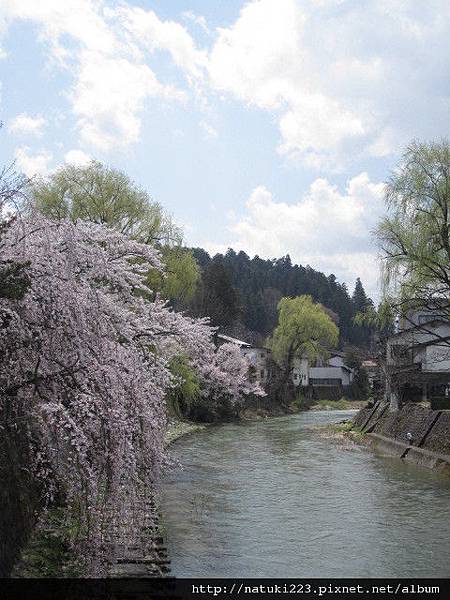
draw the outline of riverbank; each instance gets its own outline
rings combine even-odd
[[[183,421],[175,419],[171,419],[168,424],[164,439],[165,446],[168,447],[169,446],[182,437],[205,429],[211,424],[204,424],[186,421]]]
[[[247,406],[240,411],[239,416],[241,420],[248,421],[265,419],[271,417],[278,417],[310,411],[334,411],[339,410],[343,411],[354,410],[359,410],[366,406],[367,401],[349,400],[344,397],[339,400],[317,400],[311,405],[305,403],[304,399],[298,399],[285,406],[273,403],[260,403]]]
[[[67,512],[62,508],[53,508],[44,514],[36,525],[30,538],[23,549],[11,575],[12,577],[25,578],[68,577],[78,577],[82,575],[70,549],[70,533],[71,527],[67,520]],[[205,429],[208,425],[175,420],[170,420],[165,436],[165,446],[169,446],[182,437]],[[161,533],[156,531],[155,538],[160,538]],[[165,549],[160,542],[160,551]],[[159,507],[155,508],[159,513]]]
[[[363,444],[372,450],[386,456],[394,457],[419,466],[428,468],[450,476],[450,411],[435,411],[419,405],[407,404],[400,411],[390,412],[387,404],[379,403],[371,407],[367,406],[361,409],[353,420],[330,425],[323,428],[319,434],[342,443]]]
[[[287,405],[283,405],[268,401],[264,402],[258,401],[244,406],[240,409],[235,422],[257,421],[269,418],[287,416],[309,411],[334,411],[339,410],[343,411],[354,410],[359,410],[366,405],[366,401],[355,401],[342,398],[339,400],[319,400],[310,406],[305,404],[300,400],[293,401]],[[229,421],[220,421],[216,423],[200,423],[189,421],[174,419],[170,419],[165,438],[165,445],[168,446],[183,436],[203,430],[207,427],[215,424],[220,425]]]
[[[342,398],[336,401],[330,400],[320,400],[314,403],[310,408],[310,410],[321,410],[325,411],[336,410],[359,410],[366,406],[367,401],[361,401],[347,400],[346,398]]]
[[[398,411],[390,412],[388,404],[380,402],[372,407],[366,407],[357,414],[353,423],[365,433],[365,441],[374,450],[389,456],[393,456],[414,464],[425,467],[450,475],[450,410],[435,410],[408,402],[403,408]]]
[[[173,577],[296,577],[300,563],[303,577],[374,577],[442,576],[448,568],[450,525],[443,517],[448,506],[449,481],[424,469],[406,468],[400,461],[375,459],[369,451],[361,450],[358,446],[345,448],[319,436],[315,427],[353,417],[351,412],[304,411],[298,414],[253,422],[224,424],[181,439],[171,449],[171,454],[183,467],[173,469],[162,483],[161,497],[165,541],[170,557]]]

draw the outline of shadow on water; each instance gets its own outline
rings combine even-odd
[[[307,413],[246,424],[230,424],[209,429],[180,440],[172,450],[183,466],[170,473],[163,486],[165,533],[175,576],[273,577],[395,577],[448,576],[448,557],[450,549],[450,480],[435,473],[391,459],[377,456],[358,447],[342,446],[318,435],[315,426],[338,421],[354,413],[328,411]]]

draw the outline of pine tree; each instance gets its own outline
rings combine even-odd
[[[352,296],[353,314],[355,316],[359,314],[364,314],[369,308],[373,308],[373,301],[367,296],[359,276],[356,281],[354,291]],[[361,346],[367,346],[370,342],[372,329],[366,325],[358,325],[354,323],[353,326],[353,342]]]
[[[373,303],[371,299],[367,296],[361,281],[359,277],[356,280],[354,291],[352,297],[352,301],[354,309],[355,314],[359,312],[361,313],[366,311],[369,307],[373,307]]]

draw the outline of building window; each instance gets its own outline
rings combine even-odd
[[[310,384],[315,385],[341,385],[341,379],[331,378],[310,378]]]

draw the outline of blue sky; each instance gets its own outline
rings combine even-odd
[[[135,181],[148,190],[184,227],[186,243],[203,246],[212,253],[231,247],[269,258],[289,253],[293,260],[336,275],[352,289],[358,275],[370,293],[376,297],[378,272],[375,248],[370,233],[383,211],[383,182],[400,157],[401,150],[412,138],[431,139],[448,136],[450,89],[450,5],[447,0],[250,0],[156,0],[119,2],[102,0],[0,0],[0,117],[4,124],[0,137],[0,159],[3,164],[15,158],[17,166],[28,175],[46,175],[65,162],[82,163],[95,158],[126,171]]]

